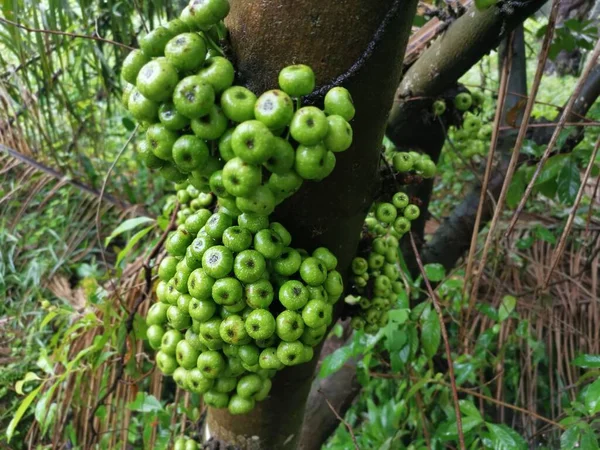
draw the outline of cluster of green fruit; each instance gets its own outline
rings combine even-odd
[[[464,92],[457,94],[454,100],[454,106],[456,110],[462,113],[462,118],[460,128],[452,125],[448,128],[448,137],[444,149],[446,154],[453,154],[458,151],[465,158],[469,159],[475,156],[480,156],[485,155],[490,145],[492,130],[492,125],[487,121],[483,119],[481,112],[481,107],[485,99],[484,95],[480,91],[475,91],[471,93]],[[433,106],[434,114],[438,116],[442,115],[446,110],[446,103],[442,100],[437,100]]]
[[[318,248],[310,255],[303,250],[291,248],[291,234],[278,222],[269,222],[268,216],[244,213],[237,217],[202,208],[188,216],[183,224],[167,237],[166,248],[169,255],[162,260],[158,269],[157,301],[147,312],[147,336],[151,347],[157,350],[156,363],[162,372],[173,377],[178,385],[192,392],[204,394],[205,404],[219,408],[227,407],[232,414],[246,413],[267,396],[271,387],[270,378],[280,369],[310,361],[313,357],[313,348],[323,339],[332,320],[333,305],[344,291],[342,276],[336,271],[337,259],[328,249]]]
[[[190,438],[180,437],[175,440],[172,450],[200,450],[201,448],[199,444],[194,440]]]
[[[176,193],[167,197],[163,209],[163,217],[167,219],[171,217],[175,203],[179,203],[179,210],[177,214],[175,222],[177,226],[183,224],[190,215],[202,208],[211,208],[214,204],[214,196],[210,193],[201,192],[193,186],[185,182],[180,184],[175,184]]]
[[[352,128],[348,122],[354,117],[355,111],[349,91],[341,87],[332,88],[324,97],[324,111],[314,106],[301,107],[301,98],[315,89],[315,76],[311,68],[305,65],[294,65],[282,69],[278,76],[279,89],[268,90],[258,96],[243,86],[234,85],[235,72],[232,63],[225,57],[214,53],[220,51],[211,35],[223,29],[221,21],[229,11],[228,0],[192,0],[182,13],[181,17],[153,30],[140,40],[141,49],[132,51],[124,61],[122,75],[127,85],[124,101],[131,113],[146,130],[145,140],[141,145],[141,154],[147,166],[156,169],[168,180],[178,183],[186,180],[201,192],[214,192],[222,206],[234,216],[244,212],[270,215],[276,206],[299,189],[304,180],[322,180],[332,172],[336,163],[335,153],[345,151],[352,143]]]
[[[405,285],[400,281],[399,250],[399,239],[411,229],[411,221],[418,219],[420,212],[419,206],[410,203],[408,195],[403,192],[397,192],[393,197],[391,203],[383,202],[374,204],[365,221],[365,225],[361,237],[361,248],[359,252],[362,256],[358,256],[353,259],[351,268],[353,273],[352,287],[345,301],[349,305],[349,313],[352,317],[351,324],[354,329],[362,329],[371,334],[375,333],[388,322],[388,312],[395,304],[399,293],[403,291]]]

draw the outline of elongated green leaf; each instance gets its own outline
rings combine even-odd
[[[136,218],[128,219],[117,227],[106,239],[104,243],[105,247],[117,236],[145,224],[152,223],[156,220],[148,217],[138,217]]]
[[[424,352],[427,357],[431,358],[436,354],[440,344],[441,338],[441,329],[439,320],[436,313],[433,309],[425,318],[422,323],[422,333],[421,340]]]
[[[600,368],[600,355],[583,354],[576,357],[572,362],[572,364],[579,367],[588,368]]]
[[[31,404],[32,402],[39,392],[41,388],[41,385],[27,395],[27,397],[22,401],[9,424],[6,431],[7,438],[7,442],[9,442],[13,436],[16,428],[18,424]]]
[[[581,183],[579,170],[576,163],[573,158],[567,158],[558,175],[557,183],[557,191],[559,200],[564,203],[571,204],[574,202]]]
[[[508,295],[503,297],[503,298],[498,311],[498,318],[501,323],[508,318],[511,313],[514,309],[516,305],[517,299],[513,296]]]
[[[588,387],[585,396],[585,405],[587,409],[590,416],[595,414],[600,411],[600,378],[593,383]]]
[[[154,229],[154,224],[137,232],[129,241],[125,248],[120,251],[117,257],[116,266],[119,266],[123,260],[131,251],[136,244],[145,236]]]
[[[524,193],[526,188],[525,173],[525,169],[519,169],[515,174],[510,184],[506,199],[507,205],[510,208],[515,208],[518,204],[522,197]]]
[[[347,361],[352,355],[353,349],[349,346],[345,346],[338,349],[331,354],[324,358],[319,374],[320,378],[324,378],[334,373],[340,369]]]

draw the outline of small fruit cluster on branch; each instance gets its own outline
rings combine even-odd
[[[177,229],[166,238],[167,254],[158,267],[157,301],[147,312],[147,335],[150,346],[155,350],[157,367],[184,389],[202,395],[207,406],[226,408],[233,414],[247,413],[270,393],[271,379],[279,369],[311,361],[314,348],[325,336],[332,319],[333,306],[345,290],[340,272],[336,272],[337,258],[323,246],[311,252],[291,247],[292,237],[282,224],[268,220],[276,206],[295,193],[305,180],[320,181],[333,172],[337,153],[347,150],[352,144],[353,132],[349,122],[356,114],[349,91],[337,86],[325,93],[323,110],[314,106],[301,107],[302,98],[315,90],[315,74],[307,65],[293,65],[280,70],[277,88],[258,95],[244,87],[234,85],[235,73],[232,63],[223,56],[216,42],[226,31],[222,21],[230,9],[227,0],[192,0],[179,18],[153,30],[140,41],[141,50],[135,50],[124,60],[123,79],[130,84],[123,99],[129,110],[146,131],[141,155],[149,168],[158,169],[165,178],[178,184],[177,199],[182,207],[177,216]]]
[[[172,448],[172,450],[197,450],[201,449],[200,445],[194,440],[190,438],[181,437],[176,439]]]
[[[397,192],[393,197],[391,203],[385,202],[375,203],[365,221],[365,226],[362,232],[358,256],[352,261],[353,283],[350,291],[345,300],[347,304],[347,311],[352,318],[351,324],[354,329],[362,329],[371,334],[376,332],[387,323],[389,310],[395,305],[398,295],[405,289],[400,279],[400,256],[399,239],[410,230],[412,220],[416,220],[420,214],[419,206],[410,203],[408,195],[403,192]]]
[[[267,216],[245,213],[235,218],[225,213],[201,209],[187,217],[183,226],[168,237],[166,245],[169,256],[163,259],[158,270],[157,302],[150,309],[147,315],[149,345],[158,350],[155,361],[162,372],[173,377],[180,387],[204,395],[205,404],[220,408],[228,407],[232,414],[246,413],[267,396],[271,386],[270,378],[280,369],[310,361],[313,356],[313,347],[322,340],[332,320],[332,307],[344,291],[342,277],[336,270],[337,258],[325,248],[318,248],[310,255],[302,249],[292,249],[290,233],[280,223],[270,223]]]
[[[485,99],[482,93],[478,91],[471,92],[473,93],[463,92],[456,95],[453,102],[456,111],[461,114],[459,126],[452,125],[448,129],[448,138],[444,147],[445,153],[451,155],[456,155],[457,151],[463,157],[469,159],[475,156],[480,156],[485,155],[489,146],[492,132],[492,128],[491,124],[483,119],[481,112],[481,107]],[[444,100],[439,99],[434,102],[433,107],[434,115],[439,116],[443,115],[446,110],[446,104]]]
[[[226,0],[193,0],[180,17],[154,30],[140,40],[141,49],[132,51],[123,64],[122,76],[127,83],[124,100],[130,112],[146,130],[145,140],[141,145],[142,157],[149,168],[156,169],[168,180],[179,183],[186,179],[200,191],[216,193],[220,204],[232,213],[251,212],[269,215],[277,204],[297,191],[305,180],[321,180],[332,172],[336,163],[335,153],[345,151],[352,144],[352,128],[349,124],[355,113],[350,94],[340,86],[328,91],[324,99],[324,111],[314,106],[301,107],[300,98],[311,93],[315,87],[315,76],[310,67],[303,65],[286,66],[279,74],[279,89],[270,90],[258,96],[243,86],[234,86],[235,72],[232,63],[223,56],[215,40],[225,33],[222,21],[230,8]]]

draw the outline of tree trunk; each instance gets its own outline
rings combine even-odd
[[[323,245],[329,247],[338,257],[338,271],[345,273],[356,250],[360,229],[378,186],[377,171],[381,145],[387,117],[400,76],[404,52],[416,8],[416,0],[296,0],[292,2],[277,0],[248,1],[232,0],[230,14],[227,20],[233,57],[240,79],[256,93],[275,88],[279,70],[289,64],[306,63],[315,70],[318,86],[328,85],[340,78],[353,95],[357,113],[352,123],[354,131],[354,144],[347,152],[338,155],[336,170],[328,179],[318,183],[306,183],[298,193],[278,207],[274,217],[292,231],[293,245],[310,250]],[[230,416],[226,410],[209,409],[208,426],[211,436],[244,449],[293,449],[297,447],[306,401],[311,387],[317,355],[313,362],[284,370],[275,377],[271,395],[246,416]],[[322,98],[311,98],[311,103],[322,103]]]

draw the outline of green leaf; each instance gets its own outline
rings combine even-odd
[[[334,373],[340,369],[347,361],[351,357],[353,352],[351,346],[345,346],[338,349],[331,354],[324,358],[319,374],[320,378],[324,378]]]
[[[556,237],[551,231],[546,228],[539,225],[534,226],[534,234],[540,239],[551,244],[555,244],[556,242]]]
[[[516,306],[517,299],[513,296],[507,295],[503,297],[503,298],[498,311],[498,319],[500,323],[507,319]]]
[[[133,131],[135,128],[135,123],[128,117],[123,117],[122,119],[122,123],[125,128],[129,131]]]
[[[454,440],[458,439],[458,435],[457,422],[453,419],[452,421],[444,423],[438,428],[436,434],[441,440],[446,441]],[[465,436],[471,431],[482,423],[484,421],[482,419],[477,417],[471,416],[462,417],[462,431]]]
[[[595,414],[600,411],[600,378],[599,378],[587,388],[584,402],[590,416]]]
[[[6,431],[7,439],[9,443],[13,435],[18,424],[31,404],[32,402],[39,392],[42,386],[38,386],[38,387],[28,394],[28,396],[22,401],[9,424]]]
[[[507,194],[506,200],[508,208],[515,208],[519,203],[526,189],[525,174],[525,170],[518,170],[511,181]]]
[[[135,245],[145,236],[154,229],[154,225],[153,225],[139,231],[130,239],[128,243],[118,254],[116,262],[116,266],[119,266],[122,261],[130,252]]]
[[[582,432],[580,446],[581,449],[592,450],[599,450],[599,444],[595,434],[591,427],[587,426],[586,430]]]
[[[467,400],[460,400],[459,403],[461,413],[465,415],[465,416],[476,417],[480,419],[481,420],[483,420],[479,410],[471,401]]]
[[[15,383],[15,390],[17,394],[22,395],[24,394],[23,389],[24,384],[31,381],[37,380],[41,380],[41,378],[36,374],[32,372],[27,372],[24,377],[24,378],[20,380]]]
[[[490,423],[486,423],[487,428],[488,428],[493,445],[494,450],[518,450],[522,449],[526,450],[528,448],[527,443],[522,436],[521,436],[514,430],[503,424],[498,425]]]
[[[574,202],[581,183],[579,170],[575,161],[574,158],[568,158],[565,162],[558,175],[557,186],[557,191],[559,200],[564,203],[571,204]]]
[[[560,442],[560,450],[572,450],[578,446],[579,432],[576,426],[568,429],[561,435]]]
[[[563,166],[564,161],[569,155],[557,155],[552,157],[547,160],[536,181],[536,186],[543,184],[550,181],[556,181],[557,178]]]
[[[441,329],[439,319],[435,311],[433,309],[425,318],[422,322],[421,333],[421,340],[423,349],[425,354],[428,358],[432,358],[436,354],[440,344],[441,338]]]
[[[163,410],[163,406],[157,398],[144,392],[138,392],[135,399],[127,405],[128,409],[138,412],[144,412],[142,413],[161,411]]]
[[[445,276],[445,267],[438,263],[431,263],[424,266],[425,273],[427,277],[430,281],[437,282],[442,281]]]
[[[106,239],[104,245],[105,247],[117,236],[145,224],[155,222],[155,220],[151,218],[147,217],[138,217],[136,218],[128,219],[118,226]]]
[[[583,354],[576,357],[571,363],[572,365],[585,368],[600,368],[600,355]]]

